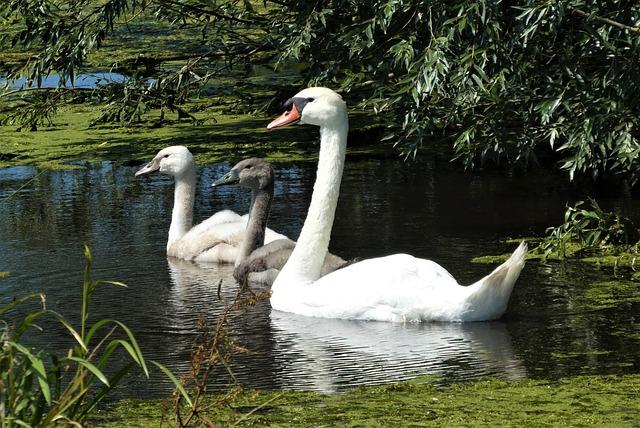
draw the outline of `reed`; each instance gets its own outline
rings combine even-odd
[[[167,376],[172,379],[176,387],[173,396],[173,405],[165,406],[164,415],[172,419],[178,427],[183,428],[193,426],[218,426],[214,418],[223,414],[234,413],[231,406],[232,401],[242,392],[242,387],[238,384],[231,368],[231,363],[234,357],[240,353],[249,351],[235,340],[230,324],[232,318],[244,316],[246,308],[269,298],[270,292],[253,292],[246,282],[240,285],[233,299],[225,305],[224,309],[216,321],[215,328],[211,327],[202,315],[199,319],[197,325],[199,333],[194,342],[189,371],[179,379],[166,369],[161,367]],[[232,386],[227,386],[224,393],[218,394],[213,399],[207,395],[207,391],[212,373],[217,367],[223,367],[228,373],[233,382]]]
[[[0,307],[0,344],[2,351],[0,358],[0,426],[8,428],[15,427],[42,427],[56,425],[84,426],[96,408],[114,389],[117,385],[133,367],[139,366],[148,378],[149,372],[140,348],[131,330],[123,323],[114,319],[102,319],[90,325],[88,317],[92,296],[97,288],[104,286],[126,287],[126,285],[115,281],[94,280],[91,275],[92,257],[90,250],[85,245],[84,252],[86,263],[83,280],[80,325],[75,326],[59,313],[47,308],[45,295],[41,293],[30,294]],[[62,326],[73,339],[74,345],[62,355],[43,349],[35,349],[24,344],[25,334],[33,330],[44,331],[36,322],[47,317],[51,318]],[[34,300],[39,302],[39,308],[29,313],[20,320],[10,322],[6,315],[15,307]],[[123,353],[126,362],[118,364],[121,359]],[[104,374],[108,366],[111,375]]]

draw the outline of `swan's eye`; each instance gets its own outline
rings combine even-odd
[[[247,165],[243,168],[245,169],[249,169],[253,166],[250,165]]]
[[[314,100],[314,98],[310,97],[305,100],[308,102],[313,102]]]
[[[167,154],[166,154],[162,157],[165,158],[167,158],[171,155]]]

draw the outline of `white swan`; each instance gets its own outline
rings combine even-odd
[[[214,182],[211,186],[234,185],[251,190],[251,206],[244,239],[239,248],[235,262],[234,276],[240,284],[248,283],[271,285],[291,254],[296,242],[289,239],[278,239],[265,244],[264,240],[265,232],[274,191],[275,175],[273,169],[269,163],[260,158],[251,158],[240,161],[226,174]],[[327,253],[321,270],[323,275],[349,263],[334,254]]]
[[[387,321],[395,322],[444,321],[479,321],[499,318],[506,309],[512,289],[524,265],[527,244],[522,243],[507,261],[481,280],[469,286],[460,286],[446,270],[434,262],[404,254],[399,254],[361,261],[320,278],[320,268],[327,250],[337,202],[345,157],[348,127],[347,106],[340,96],[329,88],[308,88],[298,93],[285,104],[287,111],[267,125],[271,129],[297,122],[319,126],[321,139],[317,174],[309,210],[296,246],[288,261],[273,284],[271,300],[272,309],[315,317]]]
[[[193,227],[193,208],[195,200],[196,180],[196,169],[194,159],[189,150],[183,146],[172,146],[161,150],[147,165],[135,173],[136,177],[156,172],[175,177],[174,203],[167,244],[167,255],[187,260],[202,262],[233,263],[236,259],[239,245],[244,238],[247,221],[247,216],[241,216],[230,210],[221,211]],[[269,242],[287,237],[267,229],[265,235],[265,242]]]

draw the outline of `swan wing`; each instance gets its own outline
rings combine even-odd
[[[206,225],[209,227],[201,227],[202,223],[193,228],[183,236],[178,243],[178,253],[180,258],[191,260],[197,260],[203,262],[223,262],[232,263],[235,259],[237,247],[244,237],[244,231],[247,223],[242,221],[218,223]],[[219,253],[223,248],[213,249],[222,244],[226,244],[225,253]]]
[[[365,260],[335,271],[309,284],[288,287],[284,290],[274,289],[272,296],[272,308],[310,316],[333,318],[374,320],[399,322],[448,319],[450,310],[456,310],[465,293],[465,287],[461,287],[446,269],[434,262],[404,254],[389,256]]]
[[[237,248],[244,238],[248,215],[241,216],[231,210],[225,210],[215,214],[192,228],[183,236],[177,244],[175,255],[180,258],[202,262],[234,263],[237,253]],[[285,236],[267,228],[265,232],[265,242],[286,238]]]
[[[265,231],[265,244],[275,241],[280,240],[290,240],[288,237],[273,230],[267,227]]]
[[[286,263],[296,245],[295,241],[286,238],[274,240],[253,251],[249,257],[234,268],[234,277],[241,283],[248,279],[252,283],[272,284],[279,272]],[[325,275],[342,267],[347,263],[344,259],[330,253],[327,253],[322,269],[321,274]]]
[[[235,263],[237,257],[240,244],[244,238],[246,226],[244,222],[232,222],[219,224],[207,230],[201,237],[201,243],[199,247],[195,248],[191,245],[190,251],[194,251],[194,254],[198,254],[195,259],[200,262]],[[269,284],[271,284],[277,275],[277,272],[266,277],[271,278]],[[271,231],[271,237],[276,238],[283,235]]]
[[[205,228],[215,224],[235,222],[241,221],[242,218],[246,223],[246,216],[241,216],[235,212],[231,210],[221,210],[202,222],[195,227],[201,226]]]

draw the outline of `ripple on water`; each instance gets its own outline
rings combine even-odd
[[[254,387],[339,391],[355,385],[384,383],[426,374],[437,376],[444,382],[459,381],[493,375],[508,378],[529,376],[551,378],[573,374],[638,372],[640,343],[634,283],[605,288],[597,284],[608,276],[594,267],[528,264],[517,284],[504,320],[491,323],[406,325],[308,318],[272,311],[267,300],[258,303],[231,320],[231,328],[241,344],[249,350],[233,359],[232,368],[239,382]],[[133,178],[135,168],[103,163],[80,170],[38,172],[34,167],[0,169],[0,195],[7,195],[25,185],[8,203],[0,204],[0,271],[11,271],[11,276],[0,280],[0,302],[34,291],[45,291],[50,306],[72,319],[77,319],[84,262],[82,247],[87,242],[95,257],[93,277],[124,282],[129,288],[103,287],[96,291],[91,310],[92,319],[117,318],[128,324],[136,334],[146,358],[159,360],[178,373],[187,373],[199,317],[213,325],[237,291],[229,266],[208,266],[166,259],[165,247],[173,196],[171,180],[165,177]],[[406,252],[438,261],[463,283],[470,283],[492,270],[491,266],[469,264],[471,257],[507,252],[515,246],[500,243],[500,237],[538,234],[561,219],[565,201],[576,196],[550,176],[506,178],[499,174],[478,176],[434,169],[428,164],[404,164],[390,159],[347,163],[331,241],[332,251],[347,258]],[[270,218],[270,227],[295,238],[300,230],[313,185],[315,167],[313,163],[277,167],[278,184]],[[197,221],[224,207],[245,213],[249,196],[232,188],[210,189],[210,182],[229,168],[228,162],[202,167],[195,212]],[[125,392],[131,395],[166,396],[172,388],[170,381],[156,375],[150,380],[139,379]],[[49,329],[31,338],[35,344],[61,349],[71,343],[64,330]],[[211,389],[225,388],[230,377],[222,367],[213,374]],[[606,299],[607,307],[591,307],[592,300]]]

